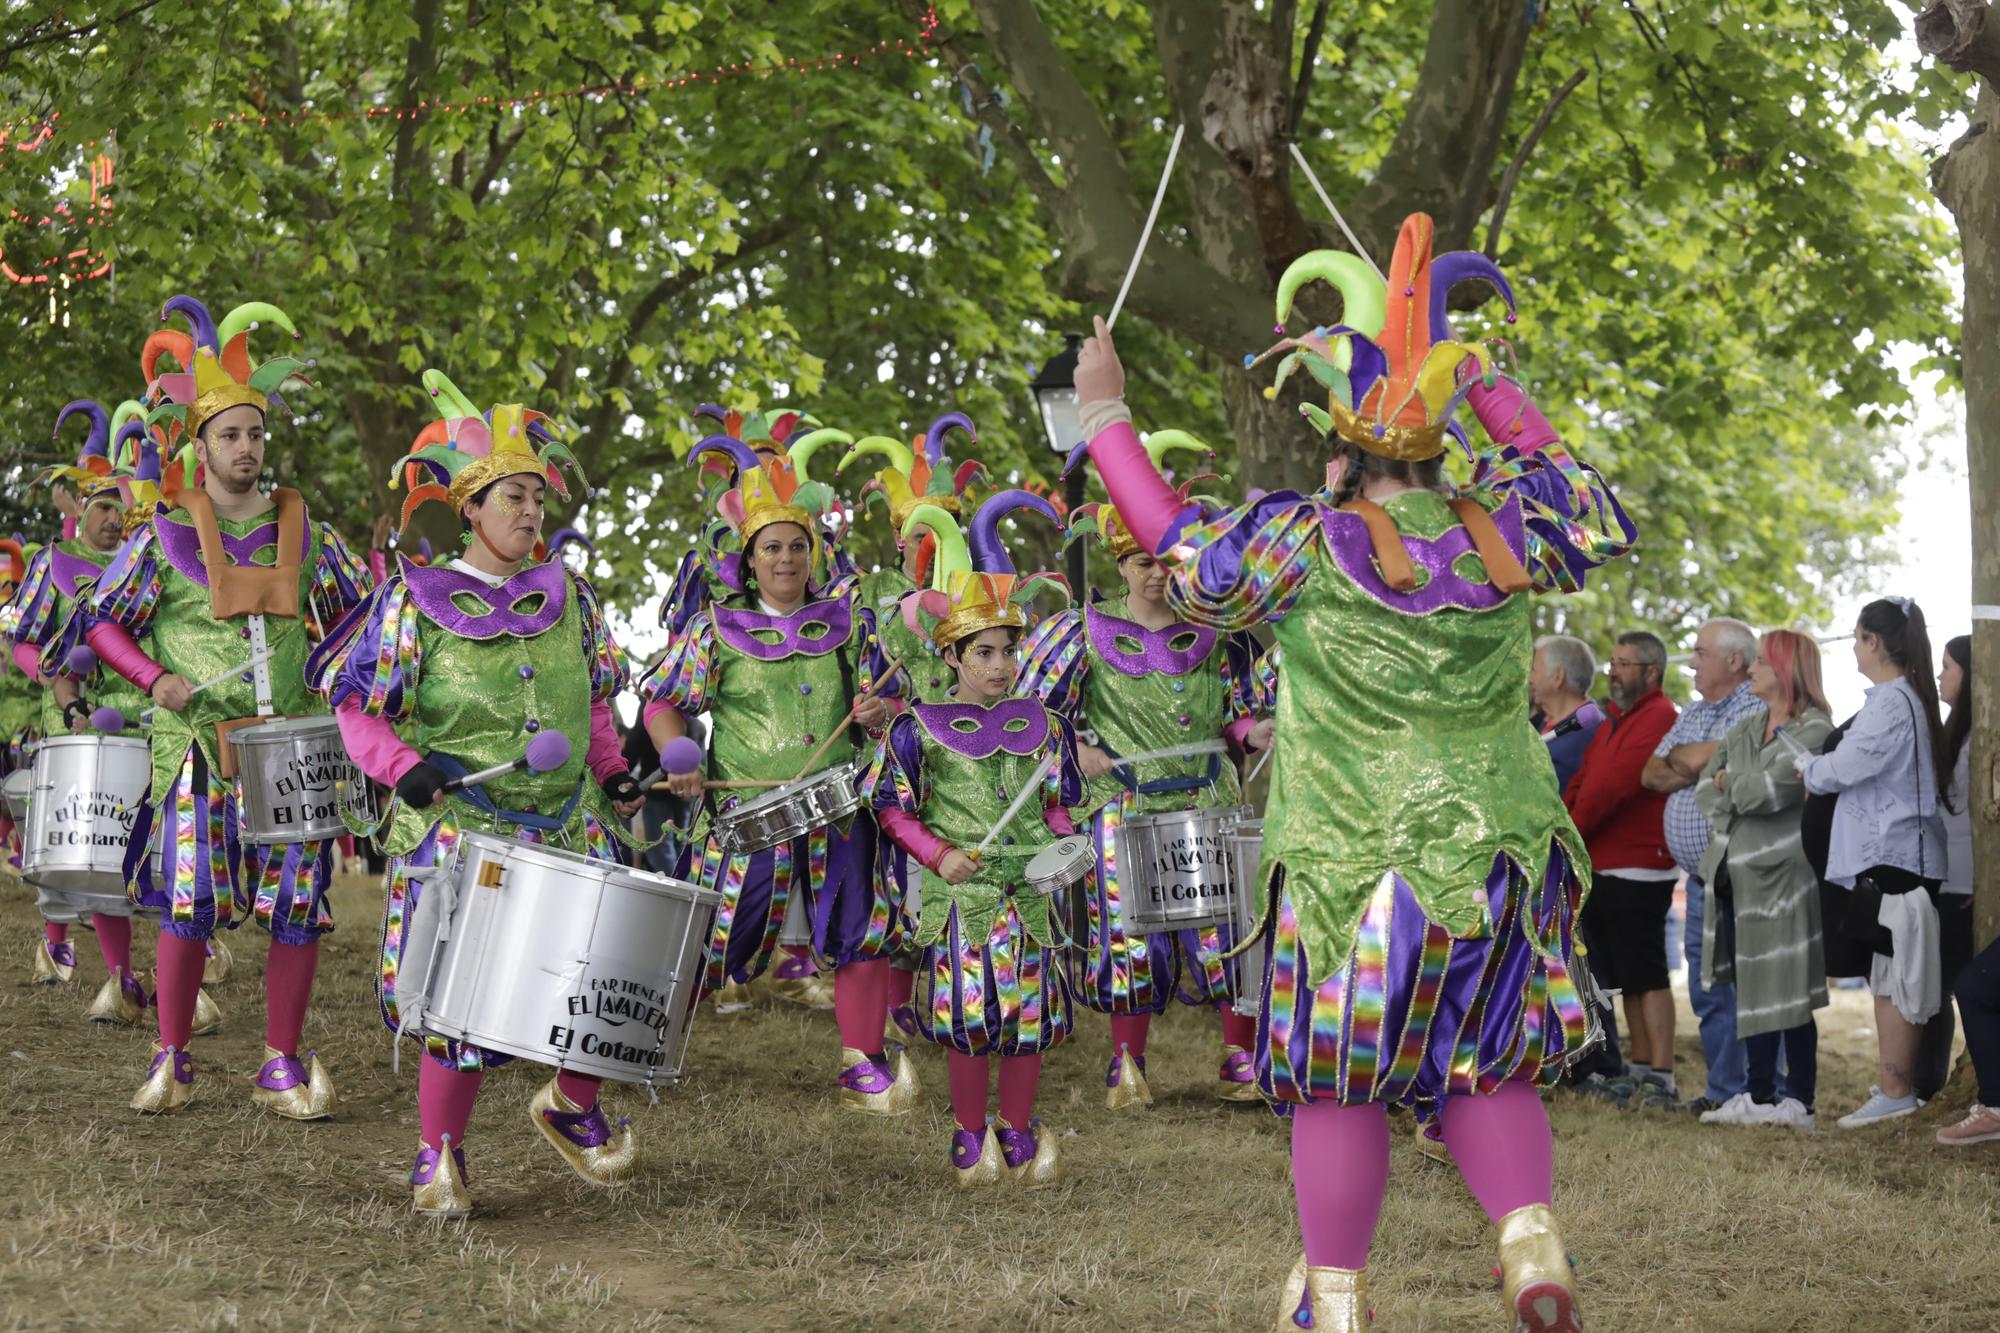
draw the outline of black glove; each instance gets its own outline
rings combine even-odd
[[[621,770],[603,781],[602,788],[608,798],[614,803],[622,803],[642,798],[643,794],[639,784],[630,772]]]
[[[66,727],[73,729],[80,717],[87,719],[91,716],[92,711],[89,705],[80,699],[73,699],[63,706],[63,719]]]
[[[446,781],[444,775],[427,763],[420,762],[408,770],[395,784],[395,791],[399,800],[406,805],[419,810],[429,808]]]

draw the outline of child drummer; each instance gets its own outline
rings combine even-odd
[[[404,460],[433,478],[410,493],[403,518],[430,499],[444,499],[458,511],[468,548],[463,558],[427,568],[400,556],[391,575],[312,657],[307,676],[333,705],[350,755],[369,778],[393,787],[396,795],[377,834],[391,859],[378,982],[383,1015],[392,1030],[402,1029],[397,982],[425,871],[447,863],[465,830],[576,847],[595,859],[615,859],[611,839],[640,804],[638,786],[625,767],[610,701],[626,681],[626,666],[589,584],[555,559],[536,561],[547,490],[564,495],[556,464],[578,470],[573,455],[549,434],[541,414],[508,404],[482,414],[438,371],[424,374],[442,419],[424,431]],[[462,1144],[485,1071],[511,1058],[461,1042],[426,1036],[419,1076],[420,1145],[411,1177],[416,1212],[459,1219],[472,1211]],[[530,1103],[530,1120],[580,1178],[603,1187],[624,1183],[636,1166],[637,1149],[629,1126],[611,1127],[598,1101],[599,1079],[565,1070],[543,1085]],[[520,759],[529,740],[550,729],[588,743],[547,771],[515,771],[445,794],[446,780]]]
[[[938,617],[931,636],[958,680],[955,702],[919,703],[894,719],[860,786],[887,834],[922,866],[918,1026],[925,1037],[949,1048],[951,1102],[956,1123],[949,1158],[959,1187],[996,1183],[1004,1175],[1030,1189],[1056,1184],[1063,1174],[1056,1140],[1032,1115],[1043,1053],[1069,1035],[1072,1003],[1050,898],[1031,889],[1023,875],[1035,851],[1074,830],[1066,806],[1082,798],[1068,725],[1037,700],[1012,697],[1025,618],[1013,573],[976,570],[956,521],[933,504],[915,507],[902,536],[928,526],[939,543],[932,591],[919,595],[925,610]],[[999,1118],[987,1119],[988,1065],[999,1056]]]

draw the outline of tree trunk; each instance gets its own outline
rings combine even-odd
[[[1990,83],[1983,86],[1970,129],[1933,168],[1933,189],[1956,219],[1963,247],[1965,289],[1962,346],[1972,518],[1973,602],[1988,611],[1974,622],[1970,806],[1973,817],[1977,942],[1982,946],[2000,934],[2000,624],[1991,609],[2000,605],[2000,95]]]

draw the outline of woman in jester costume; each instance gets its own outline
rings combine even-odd
[[[1093,786],[1090,831],[1098,860],[1079,919],[1077,998],[1086,1007],[1109,1016],[1113,1049],[1105,1080],[1109,1109],[1152,1103],[1145,1067],[1149,1023],[1174,999],[1220,1012],[1223,1042],[1215,1095],[1228,1102],[1259,1101],[1250,1052],[1255,1036],[1254,1020],[1232,1009],[1239,985],[1228,926],[1144,934],[1129,929],[1124,905],[1145,888],[1120,860],[1120,828],[1133,815],[1238,804],[1242,798],[1236,762],[1255,726],[1253,669],[1259,647],[1249,635],[1184,623],[1167,600],[1167,571],[1133,537],[1113,506],[1086,506],[1072,516],[1073,537],[1095,529],[1125,582],[1125,596],[1070,610],[1040,622],[1023,646],[1022,686],[1097,740],[1079,746],[1079,767]],[[1155,466],[1177,448],[1209,457],[1206,445],[1181,431],[1159,431],[1145,445]],[[1229,747],[1184,753],[1128,766],[1121,756],[1157,752],[1176,745]]]
[[[137,722],[147,704],[143,695],[116,673],[101,669],[92,652],[80,648],[84,626],[77,608],[123,540],[129,488],[137,461],[123,453],[115,464],[109,451],[115,418],[94,400],[81,400],[65,405],[56,422],[58,437],[65,421],[81,415],[91,426],[77,464],[45,470],[40,480],[68,491],[78,506],[76,536],[41,548],[30,562],[16,600],[12,635],[14,660],[25,675],[40,683],[40,729],[46,737],[124,728],[128,721]],[[118,912],[93,911],[90,918],[108,976],[87,1010],[91,1020],[134,1027],[143,1015],[148,997],[133,972],[131,960],[131,908]],[[37,888],[45,919],[45,940],[36,955],[36,981],[66,980],[76,956],[67,943],[68,922],[82,919],[77,907],[59,893]],[[118,409],[117,424],[145,412],[137,403],[126,403]]]
[[[537,559],[548,491],[568,499],[558,468],[567,466],[583,482],[574,454],[554,438],[544,414],[509,403],[481,413],[442,373],[431,369],[423,377],[441,418],[422,432],[396,470],[414,482],[403,508],[403,527],[421,504],[437,500],[453,507],[466,534],[467,552],[459,559],[423,567],[399,555],[390,576],[314,655],[308,673],[336,712],[347,747],[361,770],[396,793],[374,834],[391,862],[378,977],[383,1018],[399,1034],[403,1018],[396,981],[426,872],[447,862],[463,832],[475,831],[576,849],[596,859],[616,860],[613,842],[639,804],[637,784],[626,770],[611,701],[626,682],[626,666],[589,584],[556,559]],[[472,1212],[464,1158],[465,1134],[485,1072],[510,1058],[458,1041],[426,1036],[419,1076],[420,1143],[411,1177],[416,1212],[455,1218]],[[600,1079],[564,1070],[542,1085],[529,1105],[530,1120],[582,1180],[605,1187],[625,1182],[636,1166],[637,1148],[628,1124],[612,1129],[599,1102]],[[587,744],[565,748],[556,767],[536,766],[444,793],[447,780],[518,759],[529,742],[548,730]]]
[[[866,436],[851,444],[835,469],[843,473],[854,460],[873,455],[886,463],[863,489],[866,504],[881,501],[888,513],[891,533],[897,535],[899,562],[859,576],[862,603],[874,612],[886,654],[904,665],[910,698],[927,702],[944,701],[956,683],[954,673],[943,664],[928,636],[910,625],[899,611],[905,598],[917,592],[935,551],[935,537],[926,529],[920,542],[904,543],[900,537],[905,522],[918,503],[929,503],[955,517],[960,514],[967,485],[984,469],[976,460],[954,466],[944,453],[945,440],[952,430],[961,430],[973,444],[978,441],[972,421],[960,412],[941,414],[923,435],[907,445],[890,436]],[[911,939],[893,961],[888,998],[892,1040],[917,1036],[917,1015],[911,1003],[920,950]],[[883,839],[879,849],[882,868],[910,898],[912,916],[921,909],[907,854],[893,840]]]
[[[736,463],[737,486],[720,499],[722,522],[701,540],[702,578],[680,580],[663,616],[672,644],[641,682],[645,725],[660,751],[686,735],[688,719],[707,711],[713,729],[703,767],[668,778],[676,796],[711,799],[713,810],[729,809],[750,791],[854,761],[866,727],[878,731],[890,717],[896,665],[881,650],[874,611],[863,604],[854,575],[828,579],[820,519],[833,493],[794,470],[838,432],[815,431],[790,444],[788,457],[764,460],[740,439],[712,435],[696,446],[694,457],[719,451]],[[724,894],[709,947],[705,992],[752,980],[768,969],[792,895],[803,894],[814,957],[832,968],[841,1051],[837,1085],[839,1105],[864,1114],[901,1115],[916,1105],[915,1067],[899,1052],[892,1071],[884,1038],[890,965],[909,927],[906,905],[894,881],[877,873],[874,820],[866,812],[757,853],[726,855],[710,827],[685,848],[678,876]]]
[[[1528,591],[1574,589],[1587,569],[1629,548],[1634,531],[1601,478],[1576,464],[1516,383],[1495,374],[1485,349],[1451,341],[1444,302],[1457,280],[1482,277],[1513,301],[1499,270],[1478,254],[1432,256],[1433,222],[1415,214],[1402,225],[1387,285],[1354,256],[1322,251],[1299,259],[1280,280],[1280,326],[1300,285],[1324,277],[1342,292],[1346,324],[1281,341],[1279,381],[1303,368],[1330,396],[1302,411],[1337,447],[1320,493],[1275,492],[1211,518],[1172,491],[1135,436],[1121,399],[1124,374],[1102,321],[1076,371],[1092,459],[1136,538],[1171,564],[1171,599],[1186,619],[1234,632],[1267,623],[1284,655],[1277,681],[1275,762],[1260,875],[1273,934],[1255,1059],[1260,1089],[1292,1115],[1293,1169],[1305,1252],[1281,1300],[1280,1327],[1366,1328],[1364,1266],[1388,1183],[1390,1103],[1442,1118],[1444,1139],[1467,1184],[1494,1223],[1506,1310],[1517,1328],[1542,1333],[1579,1328],[1572,1271],[1552,1210],[1553,1148],[1538,1093],[1585,1041],[1586,1018],[1572,975],[1572,928],[1589,880],[1583,849],[1522,704],[1533,645]],[[1497,449],[1474,460],[1469,484],[1448,484],[1440,470],[1455,407],[1468,400]]]
[[[1008,1179],[1031,1189],[1056,1184],[1063,1174],[1056,1137],[1032,1117],[1043,1053],[1065,1039],[1071,1024],[1069,983],[1051,897],[1033,891],[1022,877],[1028,861],[1043,845],[1074,831],[1068,808],[1082,797],[1068,725],[1036,699],[1013,694],[1029,587],[1020,585],[989,520],[970,548],[950,513],[920,502],[906,520],[905,541],[921,526],[936,535],[938,547],[932,590],[921,595],[921,609],[935,621],[931,636],[958,681],[952,700],[917,703],[893,721],[861,784],[889,835],[921,866],[919,1030],[948,1051],[954,1132],[948,1157],[960,1188]],[[1047,505],[1036,496],[1014,490],[990,498],[981,513]],[[999,1117],[987,1118],[989,1061],[999,1057]]]
[[[303,670],[309,646],[362,599],[369,585],[365,571],[330,527],[313,521],[296,490],[263,490],[266,416],[305,366],[287,355],[251,362],[248,335],[267,324],[299,337],[285,313],[261,302],[238,306],[217,322],[199,300],[180,295],[167,302],[162,318],[182,317],[191,333],[156,333],[141,356],[150,402],[171,404],[162,417],[184,446],[177,474],[188,482],[145,516],[94,584],[87,601],[87,641],[100,660],[144,692],[154,705],[151,786],[125,861],[133,903],[163,913],[156,967],[159,1040],[147,1078],[131,1103],[141,1113],[176,1112],[195,1095],[195,1066],[188,1047],[212,934],[251,916],[267,929],[265,1056],[252,1088],[252,1103],[283,1118],[326,1119],[336,1107],[333,1085],[314,1055],[298,1051],[318,961],[318,939],[334,927],[328,903],[332,844],[317,840],[254,846],[240,838],[239,787],[227,731],[260,718],[322,712],[306,687]],[[167,352],[182,366],[178,374],[157,373]],[[219,676],[221,682],[196,694],[192,683]]]

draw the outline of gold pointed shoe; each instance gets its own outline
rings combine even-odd
[[[163,1047],[155,1042],[152,1064],[147,1078],[129,1104],[131,1109],[146,1114],[164,1114],[180,1111],[194,1099],[194,1067],[191,1055],[184,1051]]]
[[[1413,1139],[1419,1156],[1428,1161],[1449,1167],[1455,1165],[1455,1160],[1442,1136],[1441,1120],[1434,1116],[1430,1121],[1416,1125]]]
[[[454,1146],[449,1135],[442,1135],[443,1149],[437,1150],[421,1144],[411,1174],[414,1211],[420,1215],[459,1220],[470,1217],[476,1208],[466,1181],[462,1148]]]
[[[67,940],[51,946],[45,938],[36,941],[33,965],[33,984],[39,986],[66,984],[74,978],[76,958],[73,944]]]
[[[970,1131],[959,1128],[954,1129],[951,1157],[952,1175],[955,1187],[962,1190],[997,1184],[1005,1173],[1002,1152],[993,1128],[989,1126],[982,1131]]]
[[[224,1018],[220,1008],[204,989],[198,989],[192,1021],[190,1035],[198,1037],[214,1035],[222,1029]]]
[[[1025,1130],[1015,1130],[1003,1121],[996,1122],[996,1131],[1001,1147],[1004,1167],[1012,1183],[1029,1190],[1048,1188],[1061,1183],[1065,1174],[1059,1147],[1059,1134],[1043,1127],[1037,1119]]]
[[[1264,1100],[1257,1084],[1254,1059],[1246,1049],[1232,1045],[1224,1045],[1215,1094],[1218,1100],[1233,1104],[1259,1104]]]
[[[897,1105],[904,1111],[914,1110],[922,1105],[922,1090],[915,1065],[909,1055],[907,1047],[895,1047],[893,1096]]]
[[[233,955],[226,943],[219,939],[211,939],[208,943],[202,978],[202,985],[216,985],[227,981],[233,970]]]
[[[1576,1296],[1573,1268],[1551,1208],[1543,1204],[1532,1204],[1510,1212],[1494,1223],[1503,1293],[1517,1333],[1581,1333],[1582,1326]]]
[[[1283,1333],[1309,1327],[1317,1333],[1366,1333],[1370,1325],[1364,1270],[1310,1266],[1301,1257],[1286,1284],[1277,1328]]]
[[[126,1027],[136,1026],[146,1010],[146,995],[137,981],[118,972],[107,978],[88,1008],[87,1016],[90,1021]]]
[[[553,1077],[536,1092],[529,1109],[533,1123],[577,1175],[592,1185],[614,1187],[626,1183],[636,1170],[638,1153],[635,1138],[629,1124],[621,1121],[615,1131],[610,1127],[600,1104],[585,1111],[564,1095]]]
[[[755,998],[751,985],[746,982],[729,981],[712,994],[715,1012],[721,1016],[735,1015],[748,1011],[754,1006]]]
[[[866,1053],[842,1046],[841,1051],[842,1070],[837,1079],[839,1104],[842,1108],[864,1114],[891,1117],[906,1114],[915,1104],[915,1094],[904,1092],[898,1078],[887,1063],[871,1060]],[[913,1066],[910,1072],[910,1087],[914,1089],[915,1076]]]
[[[305,1061],[265,1045],[265,1061],[254,1081],[252,1092],[252,1104],[287,1119],[309,1121],[332,1118],[338,1100],[329,1078],[314,1053],[309,1052]]]
[[[1152,1105],[1153,1100],[1144,1075],[1144,1057],[1133,1057],[1127,1047],[1121,1046],[1107,1073],[1106,1108],[1112,1110],[1118,1110],[1134,1105]]]

